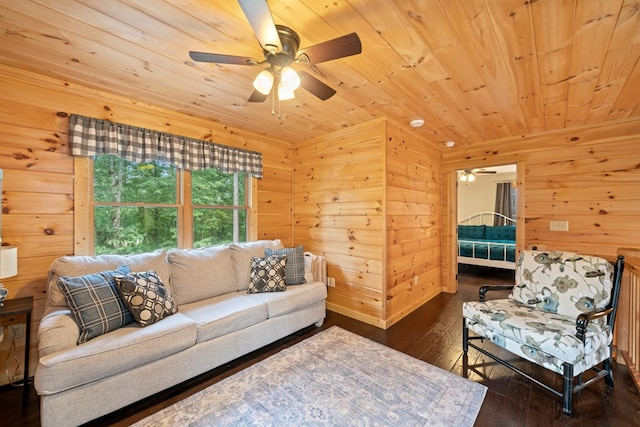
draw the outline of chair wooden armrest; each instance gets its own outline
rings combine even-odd
[[[609,308],[605,309],[589,312],[580,314],[576,319],[576,337],[585,343],[586,330],[589,323],[590,322],[595,319],[609,315],[613,310],[613,308]]]
[[[481,302],[485,302],[485,299],[487,291],[492,290],[509,290],[513,289],[514,285],[484,285],[480,287],[479,292],[479,301]]]

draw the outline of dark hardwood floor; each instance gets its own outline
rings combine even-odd
[[[93,422],[91,426],[126,426],[213,384],[322,330],[335,325],[391,347],[449,371],[462,375],[461,324],[461,306],[463,301],[476,300],[478,287],[487,283],[513,283],[513,272],[472,267],[461,267],[459,278],[459,292],[455,295],[441,294],[386,331],[329,311],[323,328],[308,328],[201,376]],[[574,415],[569,417],[562,414],[560,400],[524,378],[470,349],[469,361],[480,366],[469,371],[469,378],[489,387],[475,426],[610,426],[614,427],[640,426],[640,396],[626,367],[622,365],[615,365],[615,386],[612,391],[601,381],[584,390],[574,401]],[[39,426],[39,397],[32,388],[27,408],[23,411],[21,407],[22,389],[9,386],[0,389],[1,411],[0,426]],[[552,382],[559,388],[561,379],[543,369],[537,369],[527,362],[511,357],[521,369]]]

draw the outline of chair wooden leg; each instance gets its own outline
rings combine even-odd
[[[604,361],[603,362],[603,369],[607,371],[607,374],[604,379],[605,379],[605,384],[610,387],[613,388],[614,384],[612,370],[612,366],[611,359],[609,358]]]
[[[463,327],[462,332],[462,336],[463,344],[462,342],[463,351],[464,355],[466,355],[468,351],[468,333],[469,335],[468,329],[466,325],[466,319],[464,318],[462,319]]]
[[[573,365],[567,363],[563,363],[563,394],[562,398],[563,402],[563,413],[571,416],[572,410],[573,384]]]
[[[577,377],[577,386],[581,386],[583,383],[583,375],[581,372]],[[577,393],[580,397],[581,393],[581,389],[578,389],[580,390]]]
[[[462,342],[463,350],[462,360],[463,364],[462,369],[462,374],[464,378],[468,378],[469,365],[468,360],[468,338],[469,332],[467,327],[465,318],[462,319],[463,325],[462,336],[463,344]]]

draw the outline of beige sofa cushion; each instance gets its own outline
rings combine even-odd
[[[168,284],[169,278],[169,269],[166,262],[166,250],[158,250],[153,252],[125,256],[121,255],[74,256],[64,256],[57,259],[53,262],[50,268],[48,280],[48,297],[50,306],[67,307],[66,299],[56,284],[57,277],[66,276],[75,277],[107,270],[113,270],[126,264],[132,272],[140,271],[155,270],[164,282]],[[168,289],[170,293],[172,289]]]
[[[235,292],[204,300],[184,305],[179,308],[181,312],[195,321],[197,325],[197,343],[206,341],[241,330],[266,320],[268,316],[266,303],[250,298],[243,292]]]
[[[36,375],[37,389],[40,394],[52,394],[118,374],[163,358],[193,346],[196,339],[196,326],[194,321],[181,313],[177,313],[145,328],[133,323],[70,349],[40,357]]]
[[[170,270],[172,295],[178,306],[210,298],[227,293],[236,291],[236,286],[234,282],[234,271],[232,264],[231,251],[227,245],[195,249],[172,249],[168,252],[167,257]]]
[[[250,281],[251,269],[251,257],[263,258],[265,255],[265,249],[269,248],[274,249],[284,249],[282,242],[278,239],[274,240],[262,240],[254,242],[236,243],[230,244],[231,254],[233,261],[233,267],[235,270],[236,291],[248,290]]]
[[[326,299],[327,295],[326,285],[320,282],[313,282],[305,284],[287,287],[286,291],[257,294],[250,294],[246,297],[254,299],[258,302],[266,304],[268,309],[268,317],[272,318],[284,315],[301,309],[322,300]]]

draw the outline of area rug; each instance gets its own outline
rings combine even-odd
[[[486,387],[335,326],[321,332],[138,422],[135,426],[359,426],[472,426],[481,407],[486,391]]]

